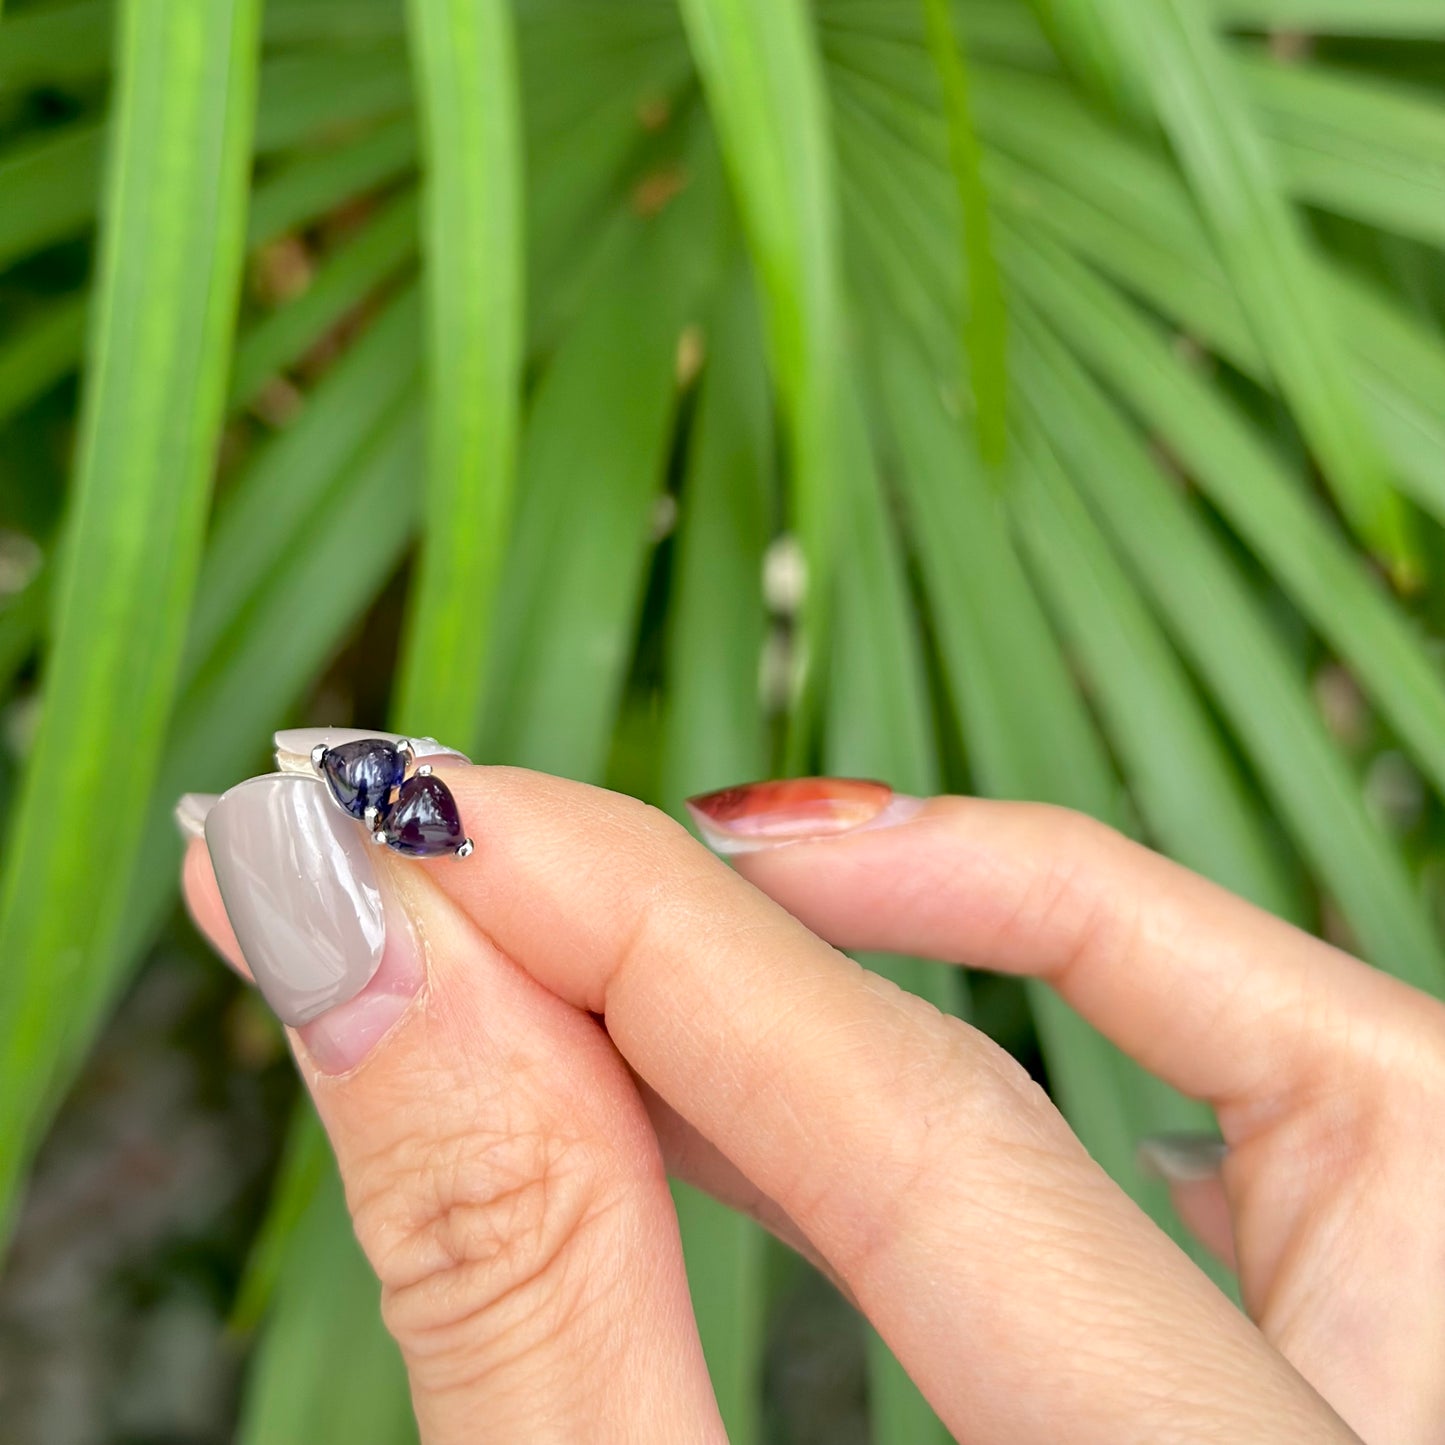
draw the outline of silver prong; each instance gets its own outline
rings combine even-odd
[[[318,743],[311,749],[310,758],[313,767],[319,774],[322,770],[323,761],[328,749],[326,744]]]
[[[415,759],[415,749],[411,741],[406,738],[399,738],[393,745],[402,758],[404,765],[409,766]]]
[[[455,851],[455,856],[460,859],[464,859],[472,855],[474,848],[473,840],[468,837],[459,845]]]
[[[375,845],[384,845],[388,843],[388,837],[384,829],[379,828],[371,833],[371,839]]]
[[[424,777],[433,775],[433,768],[431,764],[424,763],[417,767],[414,775]]]
[[[379,816],[379,809],[374,805],[368,807],[364,810],[363,821],[369,832],[373,832],[377,831],[377,820]]]

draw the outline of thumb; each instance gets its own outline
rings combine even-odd
[[[429,870],[468,866],[464,861],[416,862],[372,845],[364,825],[345,814],[319,777],[290,772],[253,779],[230,790],[211,808],[186,863],[186,894],[200,926],[225,950],[236,948],[273,1009],[290,1028],[297,1062],[334,1146],[359,1240],[382,1281],[384,1315],[405,1356],[425,1445],[496,1439],[718,1440],[723,1438],[692,1318],[674,1216],[655,1135],[634,1084],[604,1032],[589,1015],[555,998],[506,957],[434,886]]]

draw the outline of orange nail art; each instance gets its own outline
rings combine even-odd
[[[894,802],[895,794],[887,784],[862,779],[804,778],[756,783],[729,788],[690,799],[688,804],[707,842],[719,852],[736,852],[788,843],[821,839],[854,830],[877,819]]]

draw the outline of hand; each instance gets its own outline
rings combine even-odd
[[[1441,1439],[1445,1409],[1445,1291],[1441,1291],[1445,1014],[1437,1004],[1084,818],[1052,808],[954,798],[888,802],[886,790],[814,788],[823,803],[798,812],[796,787],[738,793],[709,804],[714,839],[758,846],[727,869],[662,814],[624,797],[532,773],[436,760],[478,845],[471,859],[418,864],[373,847],[312,778],[253,780],[225,796],[185,860],[186,895],[199,925],[293,1022],[296,1059],[335,1146],[358,1236],[382,1281],[385,1317],[405,1356],[426,1445],[478,1440],[678,1442],[723,1440],[689,1306],[666,1171],[677,1172],[752,1215],[826,1267],[881,1332],[951,1429],[970,1443],[1354,1440],[1406,1445]],[[858,967],[822,940],[1040,976],[1142,1064],[1217,1108],[1228,1151],[1221,1180],[1181,1186],[1179,1204],[1239,1266],[1247,1320],[1092,1162],[1043,1093],[988,1038]]]

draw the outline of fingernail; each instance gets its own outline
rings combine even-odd
[[[732,855],[801,842],[816,841],[864,829],[892,825],[915,815],[923,805],[920,799],[895,793],[887,784],[872,781],[828,778],[808,778],[755,783],[721,790],[688,800],[688,807],[705,842],[718,853]]]
[[[333,803],[324,783],[314,776],[282,773],[251,779],[224,793],[205,818],[205,836],[220,892],[243,955],[265,999],[283,1023],[297,1028],[320,1068],[332,1074],[354,1067],[399,1017],[422,984],[421,950],[403,918],[388,919],[385,894],[367,833]]]
[[[187,839],[203,837],[206,817],[219,798],[217,794],[187,793],[179,798],[173,813],[176,824],[182,836]]]
[[[343,743],[368,739],[381,739],[393,742],[400,741],[403,735],[384,731],[352,728],[304,728],[277,731],[274,735],[275,754],[278,767],[284,772],[309,773],[313,771],[310,753],[319,744],[331,748]],[[465,755],[430,738],[408,737],[417,758],[451,758],[464,762],[471,761]]]
[[[420,988],[424,976],[420,944],[404,919],[399,927],[393,920],[377,971],[359,993],[297,1030],[311,1057],[322,1072],[333,1075],[347,1072],[359,1065],[399,1019],[406,1013]]]
[[[1150,1136],[1140,1143],[1137,1153],[1139,1167],[1144,1173],[1172,1183],[1196,1183],[1219,1177],[1228,1148],[1221,1138],[1206,1134],[1174,1133]]]

